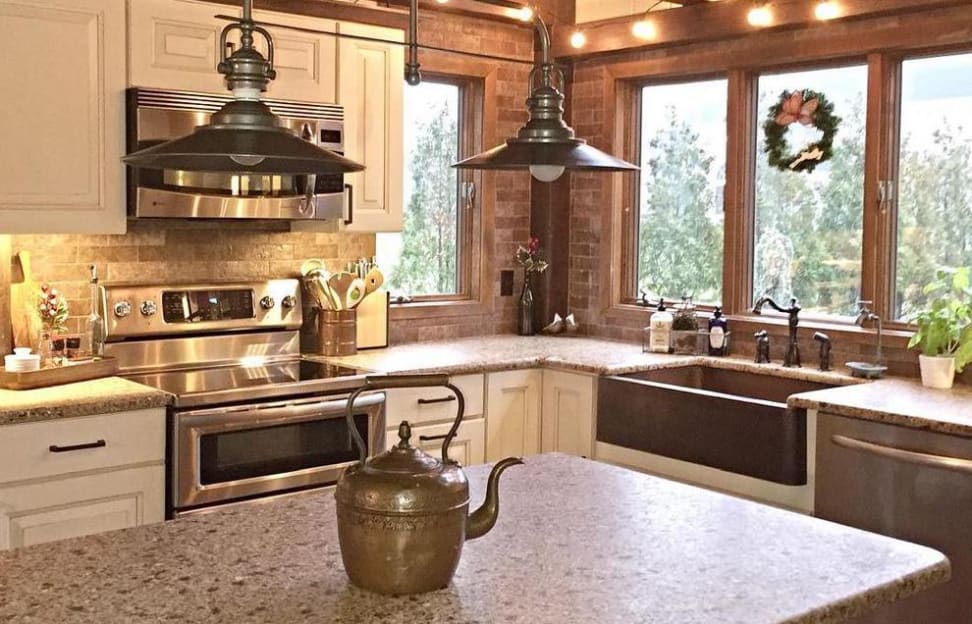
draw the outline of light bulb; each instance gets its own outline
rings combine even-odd
[[[773,16],[771,11],[767,5],[760,5],[752,8],[747,15],[747,19],[750,25],[757,27],[765,27],[771,25],[773,20]]]
[[[556,180],[561,177],[565,170],[565,167],[557,165],[531,165],[529,168],[531,175],[539,181],[548,183]]]
[[[647,20],[643,19],[635,22],[632,26],[632,34],[636,37],[643,40],[650,40],[655,38],[657,34],[654,24]]]
[[[834,19],[840,16],[841,11],[839,5],[835,2],[831,0],[825,0],[818,3],[815,8],[815,15],[817,19],[824,21]]]
[[[579,31],[575,31],[570,38],[570,44],[573,48],[577,49],[582,48],[586,44],[587,40],[586,36],[583,32]]]

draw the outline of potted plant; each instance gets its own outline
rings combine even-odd
[[[909,347],[918,347],[922,350],[919,359],[922,382],[926,387],[944,389],[952,388],[955,372],[961,372],[972,360],[972,286],[970,282],[970,267],[945,269],[937,271],[936,280],[924,287],[924,293],[931,296],[927,309],[913,318],[918,328],[909,343]]]
[[[675,354],[688,355],[696,355],[698,348],[698,334],[699,326],[695,308],[690,297],[683,297],[682,302],[678,307],[674,316],[672,328],[672,336],[673,350]]]

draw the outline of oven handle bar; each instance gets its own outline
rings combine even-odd
[[[342,416],[348,404],[345,398],[325,401],[317,401],[310,403],[297,403],[286,405],[274,404],[270,406],[251,405],[235,410],[211,409],[182,412],[178,416],[182,423],[199,430],[214,430],[248,429],[274,422],[299,422],[320,419],[322,415],[336,418]],[[383,403],[385,399],[383,393],[356,398],[353,409],[367,409]]]

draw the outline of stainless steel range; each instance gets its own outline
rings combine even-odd
[[[357,459],[344,416],[347,396],[364,382],[364,372],[301,358],[298,329],[302,323],[299,280],[285,279],[254,283],[144,286],[107,285],[102,305],[109,330],[105,353],[118,358],[123,376],[174,395],[168,416],[167,515],[173,517],[239,501],[333,484],[345,467]],[[384,447],[384,394],[374,394],[355,402],[354,423],[372,455]]]

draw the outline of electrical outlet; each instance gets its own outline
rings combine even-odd
[[[500,295],[506,297],[513,296],[514,284],[514,270],[502,270],[500,276],[501,276]]]

